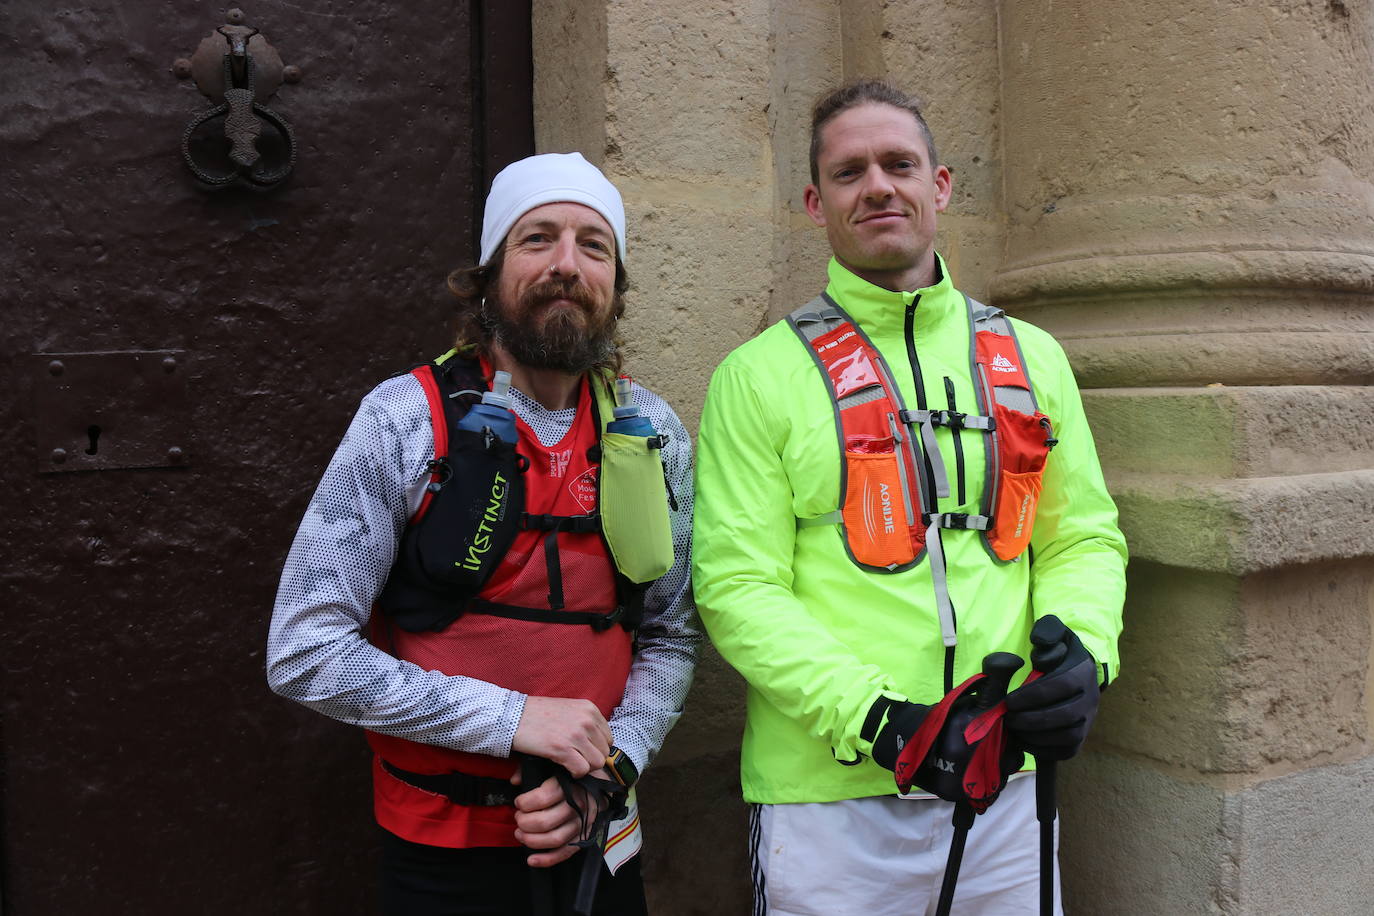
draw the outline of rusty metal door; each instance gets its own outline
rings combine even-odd
[[[0,470],[4,614],[0,886],[4,914],[335,914],[372,912],[375,840],[362,735],[273,696],[264,685],[263,650],[277,574],[312,487],[361,395],[381,378],[447,346],[446,271],[471,257],[479,201],[495,168],[532,150],[529,2],[263,1],[242,11],[303,78],[283,85],[269,103],[296,134],[293,173],[274,191],[198,189],[178,152],[185,124],[212,104],[170,68],[224,22],[225,9],[192,2],[59,4],[10,0],[0,6],[0,143],[5,207],[0,208],[5,460]]]

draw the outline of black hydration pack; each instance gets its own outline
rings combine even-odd
[[[514,447],[489,431],[461,429],[458,424],[486,387],[478,362],[443,356],[434,362],[410,370],[423,386],[429,403],[435,443],[435,457],[428,463],[430,477],[422,503],[402,534],[395,564],[378,599],[379,608],[401,628],[413,632],[441,630],[457,618],[488,581],[518,533],[525,501],[523,473],[529,463]]]

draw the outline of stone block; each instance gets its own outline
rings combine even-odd
[[[1245,764],[1235,761],[1236,745],[1225,738],[1234,731],[1227,718],[1235,701],[1236,686],[1217,673],[1233,671],[1240,658],[1242,622],[1238,601],[1239,585],[1233,578],[1221,574],[1163,567],[1136,559],[1129,564],[1119,677],[1102,697],[1101,708],[1091,739],[1094,746],[1155,761],[1185,770],[1208,772],[1241,769]]]
[[[532,42],[537,51],[534,56],[534,113],[536,148],[539,152],[560,152],[579,151],[599,166],[604,158],[606,143],[606,107],[605,78],[608,35],[606,5],[575,0],[532,0]]]
[[[1092,740],[1101,747],[1197,774],[1233,774],[1248,781],[1369,753],[1370,747],[1371,598],[1374,594],[1374,561],[1360,559],[1266,571],[1241,578],[1133,561],[1129,571],[1120,677],[1106,693]]]
[[[1374,846],[1369,839],[1370,824],[1374,822],[1374,755],[1342,765],[1316,768],[1266,782],[1240,793],[1229,800],[1228,808],[1234,812],[1237,903],[1233,912],[1247,916],[1288,916],[1299,913],[1322,914],[1361,914],[1374,907]]]
[[[1193,389],[1179,388],[1090,390],[1082,394],[1102,464],[1116,474],[1222,479],[1329,473],[1369,468],[1374,461],[1374,403],[1367,388],[1348,386],[1296,386],[1242,387],[1223,386]]]
[[[1371,752],[1369,677],[1371,654],[1371,601],[1374,597],[1374,557],[1341,562],[1316,564],[1266,571],[1241,580],[1238,598],[1244,616],[1234,664],[1218,678],[1233,685],[1227,719],[1232,731],[1223,747],[1249,770],[1268,775],[1364,756]]]
[[[1230,847],[1224,832],[1225,798],[1216,787],[1184,781],[1127,758],[1092,752],[1058,766],[1061,828],[1060,861],[1065,913],[1074,916],[1109,913],[1113,916],[1188,916],[1236,912],[1233,903],[1235,876]]]
[[[770,99],[770,4],[761,0],[708,0],[693,4],[611,4],[608,9],[607,103],[609,121],[607,131],[612,151],[607,160],[621,171],[654,175],[688,173],[704,176],[755,176],[769,156],[767,110]]]
[[[803,190],[811,181],[809,157],[811,112],[816,100],[843,81],[845,60],[842,44],[846,30],[843,26],[844,19],[833,0],[781,0],[772,4],[773,68],[769,116],[779,220],[787,226],[800,217],[810,227],[803,204]]]
[[[679,183],[671,180],[617,179],[627,202],[629,245],[626,265],[632,280],[622,332],[626,342],[627,369],[670,401],[690,428],[694,428],[711,371],[727,353],[762,330],[768,306],[772,248],[771,203],[766,186],[751,194],[702,194],[689,203]]]
[[[1363,757],[1338,766],[1320,767],[1232,791],[1208,782],[1194,782],[1123,757],[1097,752],[1060,766],[1061,861],[1065,912],[1071,915],[1109,913],[1119,916],[1205,916],[1291,916],[1295,914],[1363,914],[1374,897],[1374,848],[1367,839],[1374,812],[1374,757]]]
[[[942,162],[954,173],[952,212],[997,222],[999,237],[1005,231],[1001,213],[1002,193],[998,11],[996,0],[958,0],[937,4],[913,0],[895,0],[880,5],[874,26],[856,17],[852,28],[846,28],[846,75],[880,75],[920,98]],[[860,43],[871,46],[866,56],[852,52],[861,68],[850,70],[851,48]],[[841,3],[844,8],[879,6],[861,2]]]
[[[1366,523],[1374,514],[1374,470],[1352,470],[1343,472],[1221,481],[1204,481],[1111,473],[1110,481],[1132,556],[1181,568],[1227,572],[1238,575],[1256,571],[1327,560],[1374,556],[1374,527]]]

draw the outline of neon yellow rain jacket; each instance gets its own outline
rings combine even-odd
[[[693,554],[695,598],[714,645],[749,683],[741,768],[744,798],[757,803],[819,802],[894,793],[893,775],[866,758],[872,746],[859,737],[865,717],[880,694],[932,705],[943,695],[944,656],[928,559],[895,575],[863,571],[847,558],[837,525],[797,529],[798,518],[817,518],[838,508],[841,454],[828,389],[807,348],[783,321],[736,349],[713,373],[699,433]],[[1021,321],[1013,322],[1040,408],[1052,420],[1059,443],[1049,456],[1029,557],[1003,564],[988,556],[976,530],[945,530],[943,540],[958,631],[954,684],[979,671],[985,654],[1003,649],[1027,658],[1033,617],[1053,613],[1074,629],[1098,662],[1103,682],[1117,676],[1126,551],[1068,362],[1051,336]],[[914,306],[912,335],[929,407],[978,412],[969,366],[970,335],[965,302],[938,260],[941,281],[919,292],[890,292],[860,279],[831,259],[827,292],[864,329],[889,364],[908,408],[917,405],[905,329],[907,309]],[[978,513],[984,478],[983,433],[964,429],[965,501],[958,503],[953,432],[942,426],[936,436],[951,479],[951,497],[939,501],[939,511]],[[945,377],[953,381],[956,405],[946,405]]]

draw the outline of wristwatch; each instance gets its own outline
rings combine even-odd
[[[628,755],[618,747],[612,746],[606,760],[605,767],[612,779],[627,789],[633,786],[639,776],[637,768]]]

